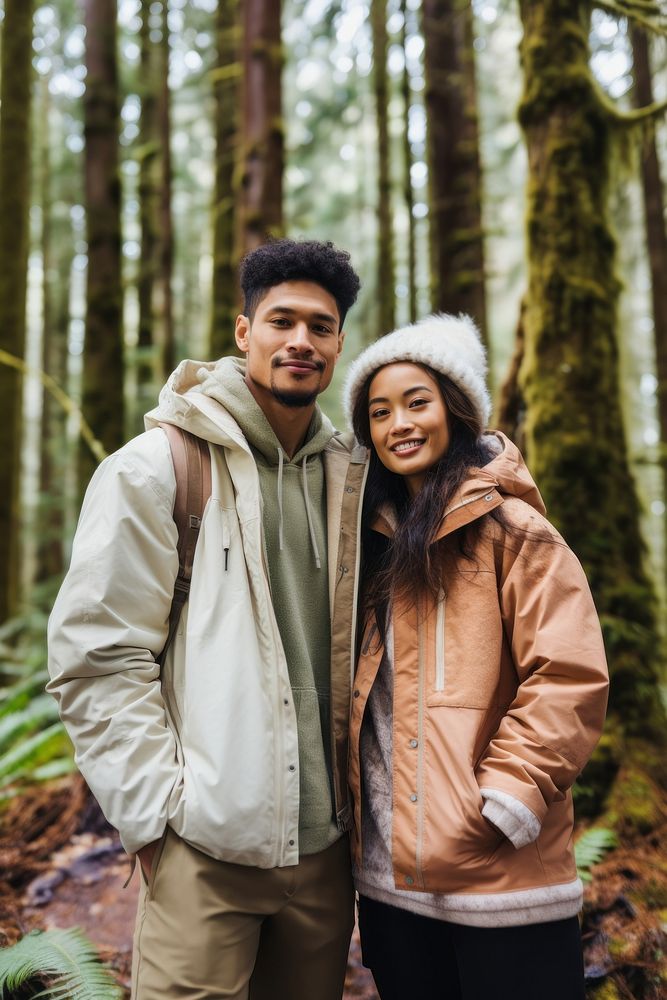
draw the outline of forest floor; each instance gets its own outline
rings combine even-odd
[[[11,944],[31,929],[80,926],[98,948],[129,997],[131,945],[138,880],[137,873],[124,890],[130,866],[114,832],[107,825],[78,775],[48,785],[29,788],[11,801],[0,816],[0,948]],[[661,968],[667,948],[667,862],[660,848],[665,845],[658,832],[629,844],[622,844],[593,870],[593,881],[587,886],[583,923],[587,995],[596,1000],[661,1000],[665,995]],[[355,931],[350,952],[344,999],[349,1000],[378,1000],[370,974],[361,964],[358,938]]]

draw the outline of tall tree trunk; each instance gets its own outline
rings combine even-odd
[[[33,0],[5,0],[2,33],[0,96],[0,217],[2,221],[0,240],[0,348],[22,359],[25,352],[27,262],[28,258],[30,187],[30,119],[31,109]],[[16,612],[19,598],[19,497],[21,470],[22,402],[22,379],[18,371],[0,363],[0,395],[3,407],[3,418],[0,424],[0,449],[2,456],[0,467],[0,623]]]
[[[414,195],[411,172],[413,161],[409,130],[411,99],[410,74],[408,64],[406,48],[408,10],[406,0],[401,0],[401,12],[403,19],[401,34],[401,44],[404,55],[404,63],[401,81],[401,92],[403,103],[404,120],[403,137],[403,191],[408,223],[408,250],[407,273],[408,295],[408,318],[411,323],[415,322],[417,317],[416,256],[416,242],[414,208]]]
[[[41,90],[40,123],[39,134],[41,138],[39,191],[42,213],[41,240],[43,275],[42,346],[42,369],[64,388],[66,383],[67,367],[70,277],[73,248],[68,212],[65,220],[55,218],[52,148],[56,148],[50,128],[51,102],[49,92],[50,78],[43,78]],[[66,413],[45,388],[43,392],[40,445],[40,492],[36,578],[38,582],[59,577],[63,569],[63,540],[65,533],[65,463],[67,452]]]
[[[86,31],[86,91],[84,100],[85,174],[88,255],[86,320],[82,388],[82,413],[108,453],[123,445],[124,435],[120,191],[118,156],[118,95],[116,49],[116,0],[83,0]],[[79,454],[79,484],[82,491],[95,467],[90,452],[82,445]]]
[[[154,316],[154,302],[159,240],[159,193],[161,156],[158,117],[158,94],[161,84],[158,60],[159,48],[150,35],[155,29],[157,19],[155,13],[151,13],[152,0],[142,0],[141,6],[140,51],[141,81],[140,154],[139,184],[138,188],[141,236],[137,285],[139,314],[138,321],[138,354],[137,377],[140,412],[152,391],[156,370]],[[136,415],[141,420],[142,412]]]
[[[371,19],[373,46],[373,74],[378,142],[377,151],[378,184],[377,191],[377,285],[376,292],[378,311],[378,325],[377,336],[382,336],[395,328],[395,291],[393,226],[388,117],[387,52],[388,45],[386,19],[387,15],[386,0],[371,0]]]
[[[159,52],[160,60],[160,83],[158,109],[158,123],[161,157],[160,191],[159,196],[160,226],[159,286],[158,319],[159,317],[162,374],[166,378],[176,366],[176,352],[173,313],[172,278],[174,249],[172,209],[171,104],[171,96],[169,86],[170,40],[168,17],[169,8],[168,0],[162,0],[162,28]]]
[[[218,0],[217,15],[217,63],[214,82],[216,147],[215,162],[215,186],[213,212],[213,271],[211,321],[209,341],[210,357],[216,358],[235,351],[234,328],[239,306],[234,247],[235,218],[234,169],[237,143],[239,90],[239,44],[238,0]]]
[[[654,129],[648,126],[640,153],[642,189],[644,206],[647,248],[651,275],[651,289],[658,388],[657,393],[661,448],[661,461],[663,476],[663,494],[667,503],[667,293],[667,235],[664,213],[664,195]],[[651,105],[654,99],[651,76],[648,38],[645,30],[632,26],[631,32],[634,66],[634,102],[637,108]],[[667,573],[667,530],[665,536],[665,569]]]
[[[524,34],[521,48],[525,83],[519,114],[528,146],[529,172],[527,208],[529,280],[524,320],[525,350],[521,384],[526,405],[526,436],[530,462],[552,518],[584,563],[603,623],[612,676],[610,732],[623,733],[623,743],[614,747],[617,764],[622,758],[625,777],[629,766],[657,764],[655,753],[666,741],[665,715],[660,703],[655,591],[644,569],[637,494],[630,472],[620,404],[616,320],[619,285],[614,273],[615,245],[608,223],[611,118],[601,103],[589,69],[588,36],[591,4],[582,0],[520,0]],[[633,774],[625,783],[621,821],[631,824],[645,814],[650,788]]]
[[[464,312],[473,316],[485,336],[486,320],[484,260],[481,209],[481,173],[479,149],[472,10],[470,0],[424,0],[423,6],[430,211],[430,244],[432,305],[434,309],[453,313]]]
[[[241,254],[253,249],[270,238],[283,235],[282,195],[284,128],[282,114],[281,87],[282,54],[281,35],[281,0],[245,0],[241,6],[243,15],[242,48],[242,78],[243,82],[241,140],[242,163],[237,245]]]

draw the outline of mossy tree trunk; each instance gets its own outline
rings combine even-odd
[[[667,233],[664,214],[664,194],[654,129],[650,126],[646,131],[640,151],[641,178],[645,219],[647,249],[651,276],[651,291],[658,388],[657,392],[663,478],[663,493],[667,503],[667,293]],[[642,28],[632,27],[631,33],[634,67],[634,103],[637,108],[649,106],[654,101],[650,64],[648,35]],[[665,567],[667,572],[667,540],[666,536]]]
[[[28,258],[30,189],[30,123],[31,109],[33,0],[5,0],[2,33],[0,95],[0,217],[3,221],[0,236],[0,348],[22,359],[25,351],[27,262]],[[19,500],[21,469],[22,405],[22,379],[18,371],[0,363],[0,394],[4,416],[0,424],[0,449],[2,456],[0,467],[0,623],[17,611],[19,597],[19,537],[20,527]]]
[[[234,170],[238,139],[238,114],[240,83],[239,40],[240,36],[238,0],[218,0],[216,32],[217,42],[217,62],[214,77],[216,153],[215,158],[215,184],[213,214],[213,271],[211,320],[209,340],[211,357],[216,358],[235,352],[234,327],[240,304],[237,284],[234,236],[235,232],[235,211]]]
[[[84,99],[85,179],[88,254],[86,315],[82,391],[82,413],[107,452],[113,451],[122,445],[124,437],[123,365],[120,194],[118,155],[118,96],[116,46],[116,0],[84,0],[84,15],[86,30],[86,91]],[[94,460],[83,443],[79,452],[79,487],[83,491],[94,469]]]
[[[388,118],[387,29],[387,0],[371,0],[370,16],[371,20],[373,52],[373,77],[377,130],[377,201],[376,214],[377,220],[376,283],[377,319],[378,325],[377,336],[382,336],[395,328],[395,296],[394,247]]]
[[[408,302],[408,318],[411,323],[417,320],[416,255],[416,243],[414,209],[414,195],[411,172],[413,160],[409,131],[410,121],[410,109],[412,101],[410,75],[406,48],[408,9],[406,0],[401,0],[401,12],[403,19],[401,34],[401,44],[404,55],[404,62],[401,80],[401,90],[404,118],[402,142],[403,164],[403,194],[408,222],[407,249],[408,253],[407,268]]]
[[[284,130],[282,115],[282,67],[281,0],[244,0],[242,6],[242,111],[240,132],[241,154],[239,205],[237,224],[237,245],[239,255],[253,249],[270,238],[283,235],[283,192]]]
[[[620,404],[616,318],[619,284],[615,275],[615,243],[609,227],[607,200],[611,157],[612,114],[602,105],[589,68],[588,34],[591,4],[580,0],[520,0],[524,37],[520,47],[525,81],[519,114],[528,147],[529,175],[527,196],[528,288],[524,318],[525,350],[520,382],[526,405],[526,435],[529,460],[551,517],[584,563],[602,620],[612,678],[607,747],[617,763],[623,761],[622,775],[641,763],[641,774],[651,773],[656,751],[664,747],[667,731],[659,694],[659,642],[654,589],[644,568],[637,493],[630,473]],[[634,772],[624,785],[626,822],[639,815],[651,787]]]
[[[433,309],[453,313],[464,312],[473,316],[485,336],[486,318],[483,234],[481,211],[481,171],[479,149],[476,84],[473,41],[473,18],[470,0],[423,0],[423,19],[430,209],[431,298]]]

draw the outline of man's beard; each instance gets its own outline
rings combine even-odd
[[[281,404],[290,408],[295,408],[308,407],[314,403],[319,393],[319,389],[311,392],[283,391],[272,385],[271,390],[273,397]]]
[[[309,407],[315,402],[320,390],[319,386],[314,390],[310,391],[288,390],[280,390],[272,378],[271,387],[271,391],[273,396],[280,404],[290,408],[302,408]],[[282,358],[275,358],[272,363],[272,368],[277,368],[281,366]],[[317,364],[317,369],[321,374],[324,369],[325,365],[321,362]],[[300,358],[297,360],[304,360]]]

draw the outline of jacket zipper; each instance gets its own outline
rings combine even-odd
[[[424,718],[425,684],[424,631],[423,622],[418,627],[418,685],[417,768],[416,790],[417,798],[417,817],[415,867],[416,879],[419,886],[423,888],[424,884],[422,871],[423,849],[424,819]],[[392,662],[394,653],[392,647]]]
[[[443,590],[441,589],[438,596],[436,626],[436,644],[435,691],[444,691],[445,687],[445,610],[446,596]]]
[[[224,563],[224,571],[228,572],[228,564],[231,536],[228,517],[226,511],[222,510],[223,524],[223,541]]]

